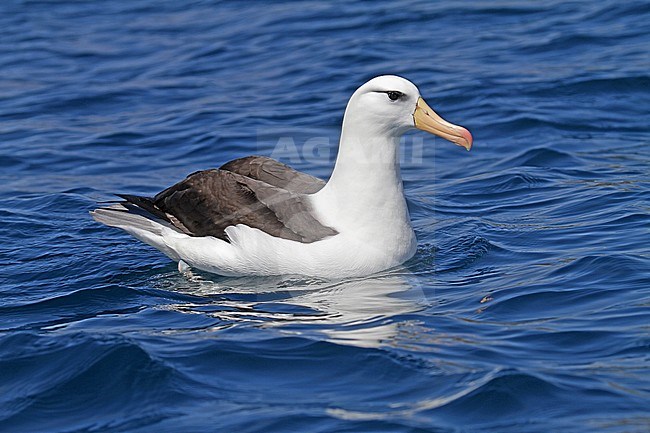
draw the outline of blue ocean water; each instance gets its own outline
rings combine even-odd
[[[117,0],[112,2],[7,0],[0,9],[0,432],[286,432],[353,432],[480,431],[503,432],[650,432],[650,149],[650,35],[650,7],[646,1],[498,2],[453,1],[271,2]],[[476,143],[471,152],[419,132],[404,138],[403,178],[420,247],[406,267],[371,277],[335,282],[298,277],[228,279],[200,273],[182,275],[163,255],[123,233],[94,223],[87,213],[112,193],[152,194],[194,172],[249,154],[271,155],[312,174],[327,178],[334,158],[343,111],[349,95],[368,78],[387,73],[403,75],[417,84],[428,103],[447,119],[471,129]]]

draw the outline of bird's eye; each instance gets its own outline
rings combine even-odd
[[[387,92],[386,92],[388,96],[391,101],[395,101],[404,95],[400,92],[396,91],[389,91]]]

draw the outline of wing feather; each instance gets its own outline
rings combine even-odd
[[[317,192],[325,185],[324,181],[308,174],[297,171],[285,164],[267,157],[259,156],[249,156],[231,161],[220,167],[220,170],[228,171],[272,185],[295,193],[304,194],[311,194]]]
[[[182,181],[161,192],[152,198],[127,195],[119,195],[129,204],[147,212],[156,218],[165,220],[182,231],[194,236],[212,236],[228,241],[225,231],[226,227],[242,224],[259,229],[273,236],[308,243],[337,234],[335,230],[320,223],[314,214],[307,196],[302,191],[319,190],[325,182],[306,174],[298,172],[272,159],[260,157],[250,157],[236,160],[224,165],[225,168],[195,172]]]

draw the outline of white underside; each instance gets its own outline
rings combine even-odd
[[[373,239],[363,239],[350,232],[343,233],[315,242],[308,244],[274,237],[260,230],[243,225],[232,226],[225,229],[231,243],[212,237],[191,237],[160,225],[157,230],[160,234],[132,227],[120,227],[142,241],[157,248],[173,260],[182,261],[194,268],[225,276],[301,274],[326,278],[341,278],[368,275],[399,265],[413,256],[416,249],[416,238],[410,227],[402,234],[395,236],[377,236]]]

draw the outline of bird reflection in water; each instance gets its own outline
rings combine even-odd
[[[204,299],[207,302],[191,302],[166,306],[183,313],[206,314],[223,322],[210,329],[250,326],[277,330],[284,336],[298,336],[360,347],[398,346],[408,339],[401,334],[411,334],[417,323],[404,316],[431,306],[433,301],[427,298],[413,275],[403,267],[372,276],[341,281],[326,281],[296,276],[233,278],[219,278],[207,273],[197,273],[187,270],[183,276],[170,274],[165,279],[166,290],[173,290]]]

